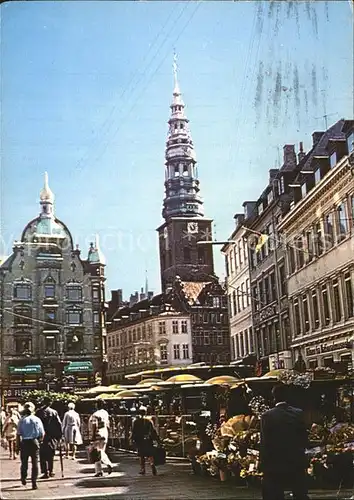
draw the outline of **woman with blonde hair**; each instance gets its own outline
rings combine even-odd
[[[79,414],[75,410],[75,404],[71,402],[68,405],[68,411],[65,413],[62,424],[62,431],[66,446],[66,458],[69,458],[70,450],[72,453],[72,459],[75,460],[76,456],[77,445],[81,445],[83,443],[81,433],[80,431],[81,423]]]
[[[8,444],[9,452],[9,459],[16,459],[16,448],[17,430],[19,419],[14,409],[10,409],[8,414],[5,419],[2,430],[2,437],[5,438]]]

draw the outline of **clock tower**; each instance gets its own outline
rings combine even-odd
[[[171,285],[178,275],[182,281],[197,282],[208,282],[214,274],[213,255],[212,245],[198,245],[198,241],[212,241],[212,220],[204,217],[203,201],[199,193],[200,191],[196,157],[189,127],[189,121],[185,115],[185,105],[182,98],[177,77],[176,55],[174,61],[174,88],[171,109],[165,155],[165,194],[162,213],[165,222],[158,228],[161,278],[163,292]]]

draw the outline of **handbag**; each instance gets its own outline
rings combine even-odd
[[[101,459],[101,451],[96,448],[92,443],[91,445],[89,445],[87,449],[88,459],[89,463],[94,464],[97,462],[99,462]]]
[[[153,453],[154,465],[156,466],[165,465],[166,463],[166,452],[165,448],[160,445],[156,445],[158,446],[153,446]]]

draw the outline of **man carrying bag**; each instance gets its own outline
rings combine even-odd
[[[155,428],[150,419],[146,418],[146,407],[142,406],[139,409],[139,415],[133,423],[132,434],[132,440],[137,449],[140,460],[140,474],[144,476],[146,472],[145,465],[145,459],[149,458],[153,476],[157,475],[156,465],[163,465],[165,458],[163,460],[162,456],[165,451],[160,445],[160,441]],[[154,442],[158,443],[158,447],[154,446]]]

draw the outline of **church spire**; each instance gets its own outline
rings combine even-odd
[[[202,199],[199,195],[199,182],[197,177],[196,158],[194,147],[189,128],[189,121],[184,113],[185,105],[182,98],[178,80],[177,69],[177,57],[174,53],[173,68],[174,81],[173,100],[170,106],[171,110],[170,118],[168,122],[169,128],[165,154],[165,194],[162,215],[166,221],[171,217],[203,217],[203,203]]]
[[[44,174],[44,186],[41,191],[40,194],[41,216],[49,218],[53,217],[54,213],[54,195],[49,186],[48,178],[48,174],[46,171]]]

